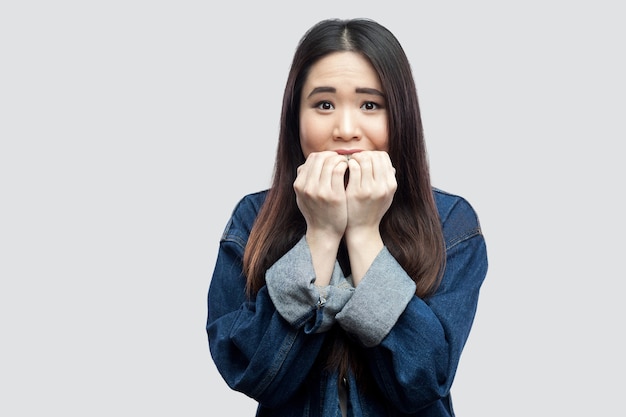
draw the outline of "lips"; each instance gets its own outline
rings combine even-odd
[[[363,151],[360,149],[338,149],[340,150],[335,150],[335,152],[341,155],[351,155],[355,153]]]

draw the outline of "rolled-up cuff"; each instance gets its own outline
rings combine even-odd
[[[343,329],[357,338],[366,347],[376,346],[382,341],[393,327],[415,293],[416,285],[385,247],[379,253],[341,312],[336,315],[336,319]]]
[[[331,328],[335,321],[335,315],[341,310],[351,297],[354,289],[348,280],[344,276],[337,261],[335,265],[329,286],[319,287],[315,285],[315,273],[309,248],[304,236],[297,244],[266,271],[266,283],[270,297],[279,314],[294,327],[298,328],[304,326],[307,333],[327,331]]]
[[[321,293],[325,299],[325,304],[319,309],[322,316],[322,320],[320,326],[315,332],[328,331],[336,321],[335,318],[337,313],[341,311],[352,296],[355,290],[351,283],[344,277],[338,262],[336,262],[334,268],[331,280],[328,286],[319,288]]]

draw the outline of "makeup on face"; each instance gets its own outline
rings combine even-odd
[[[336,52],[323,57],[312,66],[302,90],[300,113],[300,142],[305,157],[312,152],[333,151],[347,157],[359,151],[378,150],[386,151],[388,146],[387,115],[385,98],[378,75],[368,60],[361,55],[353,52]]]

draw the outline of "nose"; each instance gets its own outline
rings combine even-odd
[[[358,113],[350,109],[344,109],[336,113],[337,117],[333,134],[335,140],[341,140],[348,141],[360,139],[361,135],[358,119]]]

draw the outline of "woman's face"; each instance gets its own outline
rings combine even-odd
[[[388,151],[388,138],[386,101],[378,75],[367,59],[360,54],[353,52],[336,52],[323,57],[312,66],[302,89],[300,108],[300,142],[305,158],[311,153],[330,150],[342,153],[364,150]]]

